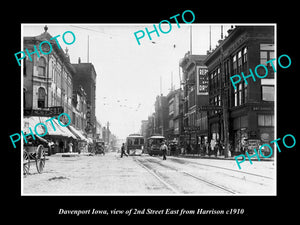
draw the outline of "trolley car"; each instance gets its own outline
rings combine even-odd
[[[144,137],[138,134],[130,134],[126,139],[126,146],[127,154],[130,155],[142,155],[144,148]]]
[[[147,140],[147,147],[148,153],[150,156],[155,155],[162,155],[162,150],[161,152],[160,147],[162,143],[165,139],[165,137],[163,136],[157,135],[156,135],[149,137]]]

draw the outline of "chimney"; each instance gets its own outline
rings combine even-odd
[[[81,62],[81,60],[79,56],[78,58],[78,64],[82,63]]]

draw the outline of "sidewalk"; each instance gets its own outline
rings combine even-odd
[[[211,159],[228,160],[235,160],[235,157],[237,156],[230,156],[226,158],[225,157],[224,155],[219,156],[213,155],[206,155],[202,156],[199,154],[178,154],[180,155],[176,155],[173,157],[192,158],[196,158]],[[260,157],[260,161],[274,161],[274,158],[266,158]],[[251,157],[251,161],[258,161],[257,157],[253,157],[252,159]],[[249,159],[245,154],[245,157],[246,161],[249,161]],[[242,157],[239,157],[238,160],[242,160]]]

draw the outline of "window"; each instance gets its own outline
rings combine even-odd
[[[247,86],[244,82],[244,103],[247,103],[247,94],[248,94],[247,90]]]
[[[45,89],[41,87],[38,89],[38,108],[44,108],[45,106],[45,98],[46,96]]]
[[[237,68],[236,55],[234,55],[233,58],[232,63],[233,61],[233,75],[237,74]]]
[[[266,67],[271,67],[271,64],[266,64],[266,62],[274,58],[275,58],[274,55],[274,44],[260,44],[260,64],[263,64],[268,66]]]
[[[265,115],[262,114],[258,115],[258,126],[274,126],[274,115]]]
[[[246,46],[243,50],[243,62],[244,64],[247,63],[247,48]]]
[[[138,145],[139,144],[139,140],[140,139],[136,138],[134,140],[134,145]]]
[[[274,86],[267,86],[263,85],[262,88],[262,100],[265,101],[274,101]]]
[[[266,64],[266,63],[268,60],[268,55],[266,51],[261,51],[260,54],[260,64]]]
[[[239,51],[238,54],[238,62],[237,60],[238,66],[238,73],[242,72],[242,51]]]
[[[41,76],[45,76],[46,74],[46,62],[44,58],[42,56],[39,60],[38,67],[38,75]]]
[[[238,104],[238,89],[234,89],[234,106],[237,106]]]
[[[239,105],[242,105],[243,101],[242,103],[242,84],[241,82],[238,86],[239,94],[238,92],[239,98]]]

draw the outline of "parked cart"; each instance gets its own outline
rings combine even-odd
[[[42,173],[43,170],[45,166],[46,156],[46,150],[45,146],[47,146],[48,142],[48,141],[43,138],[36,136],[35,137],[35,141],[30,135],[27,140],[27,143],[24,143],[23,156],[23,174],[25,175],[29,174],[30,167],[32,163],[35,163],[36,167],[38,173]]]

